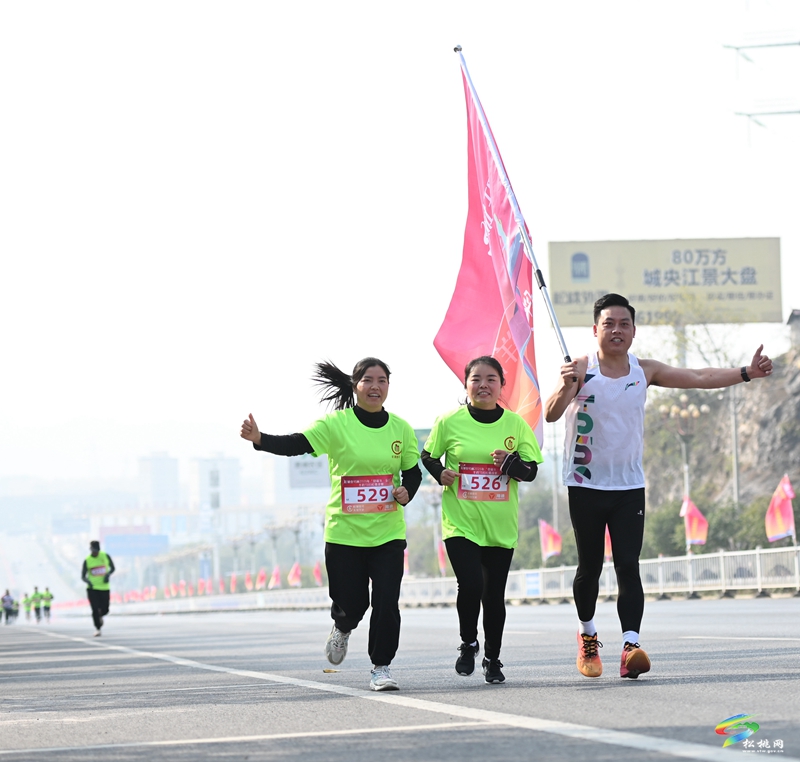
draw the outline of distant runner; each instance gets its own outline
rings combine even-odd
[[[87,594],[91,606],[94,625],[96,629],[95,637],[100,637],[104,620],[104,616],[108,614],[110,601],[110,588],[109,579],[115,568],[111,557],[106,553],[100,550],[100,542],[91,540],[90,547],[90,555],[84,560],[81,574],[81,578],[87,585]]]

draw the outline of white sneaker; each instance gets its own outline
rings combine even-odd
[[[346,657],[350,632],[345,633],[341,631],[334,625],[328,638],[325,647],[325,655],[329,662],[334,665],[339,665]]]
[[[397,682],[392,677],[389,666],[374,666],[371,673],[370,689],[377,691],[399,690]]]

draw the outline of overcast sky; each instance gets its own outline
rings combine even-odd
[[[800,3],[759,0],[670,0],[666,2],[406,2],[392,8],[371,2],[193,2],[4,3],[0,8],[0,222],[2,343],[0,477],[115,478],[136,476],[138,457],[162,450],[183,459],[219,452],[242,458],[246,475],[260,468],[258,457],[238,436],[240,421],[251,411],[263,430],[282,434],[303,429],[322,412],[309,380],[313,362],[328,358],[349,370],[362,355],[379,355],[394,371],[387,407],[420,428],[456,404],[463,389],[431,345],[448,306],[460,262],[467,199],[465,106],[456,46],[461,43],[546,274],[548,241],[745,237],[781,237],[784,317],[800,303],[800,220],[797,189],[800,116],[771,117],[751,126],[734,111],[796,109],[800,46],[751,51],[752,63],[737,58],[722,44],[800,40]],[[541,389],[548,395],[556,382],[561,359],[540,298],[536,295],[536,342]],[[761,339],[771,355],[788,348],[786,326],[772,323],[733,333],[729,353],[745,362]],[[592,345],[590,328],[564,330],[568,348],[576,356]]]

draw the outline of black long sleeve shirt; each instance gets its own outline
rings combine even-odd
[[[262,432],[260,443],[252,443],[255,449],[283,456],[296,456],[304,454],[311,454],[315,451],[303,433],[295,433],[287,435],[269,435]],[[374,413],[365,410],[356,405],[353,409],[358,420],[366,427],[376,429],[385,426],[389,420],[389,413],[384,409]],[[401,471],[401,485],[407,489],[409,497],[409,502],[413,499],[421,483],[422,477],[420,466],[416,464],[410,469]]]
[[[538,470],[538,464],[534,461],[525,461],[515,452],[511,452],[501,467],[501,472],[519,481],[532,482],[536,477]],[[489,424],[498,421],[504,413],[504,409],[498,405],[493,410],[485,410],[475,407],[468,403],[467,407],[471,417],[479,423]],[[440,459],[434,458],[428,451],[423,449],[421,459],[424,466],[437,482],[441,485],[441,474],[445,468]]]

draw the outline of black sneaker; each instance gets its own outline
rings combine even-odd
[[[473,674],[475,667],[475,659],[481,649],[478,644],[473,645],[462,642],[458,648],[460,655],[457,660],[455,666],[455,670],[459,675],[466,676]]]
[[[483,658],[482,665],[483,672],[486,684],[499,683],[503,683],[505,678],[501,670],[503,664],[497,659],[491,659]]]

